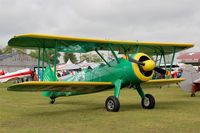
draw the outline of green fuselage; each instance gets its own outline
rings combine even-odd
[[[107,64],[102,64],[98,66],[93,69],[85,69],[80,72],[77,72],[75,75],[61,78],[62,81],[67,81],[65,82],[74,81],[81,81],[100,82],[112,82],[113,84],[114,85],[116,81],[121,80],[121,87],[125,87],[131,84],[133,84],[140,83],[141,81],[137,76],[133,68],[133,63],[129,61],[122,58],[120,58],[118,63],[116,60],[113,60],[109,62],[110,66],[106,65]],[[52,92],[46,91],[42,93],[45,96],[56,96],[54,97],[65,96],[81,94],[85,94],[86,93],[74,92]],[[113,88],[113,86],[111,87],[103,88],[91,88],[89,92],[88,90],[87,93],[91,93],[95,92],[104,91],[102,90]]]
[[[132,63],[124,59],[120,59],[119,62],[119,63],[115,60],[114,60],[108,63],[111,65],[109,66],[105,64],[102,64],[98,66],[93,69],[85,69],[78,73],[73,76],[70,77],[62,80],[66,81],[84,81],[101,82],[110,82],[114,83],[117,80],[121,79],[123,84],[132,83],[140,81],[137,77],[133,71],[133,68]]]

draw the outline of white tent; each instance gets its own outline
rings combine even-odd
[[[78,69],[82,68],[78,65],[72,63],[70,59],[68,59],[67,63],[62,65],[57,66],[57,70],[70,70]]]

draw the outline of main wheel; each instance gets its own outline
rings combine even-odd
[[[105,105],[106,109],[108,110],[106,111],[114,112],[118,112],[120,108],[120,103],[118,99],[119,98],[117,98],[114,96],[109,96],[106,100]]]
[[[153,109],[155,106],[155,101],[154,97],[150,94],[146,94],[144,99],[142,99],[141,103],[143,108],[148,109]]]

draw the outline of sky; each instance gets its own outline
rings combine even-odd
[[[136,41],[150,41],[169,42],[194,43],[195,47],[190,51],[198,51],[200,48],[200,7],[199,9],[200,1],[198,0],[167,0],[163,1],[159,0],[0,0],[0,47],[6,46],[9,39],[18,34],[33,33],[40,33],[72,36],[79,37],[91,37],[105,39],[127,40]]]

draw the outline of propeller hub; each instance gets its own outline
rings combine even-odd
[[[150,71],[154,70],[155,66],[155,62],[152,60],[145,60],[147,61],[143,61],[144,65],[142,67],[144,71]]]

